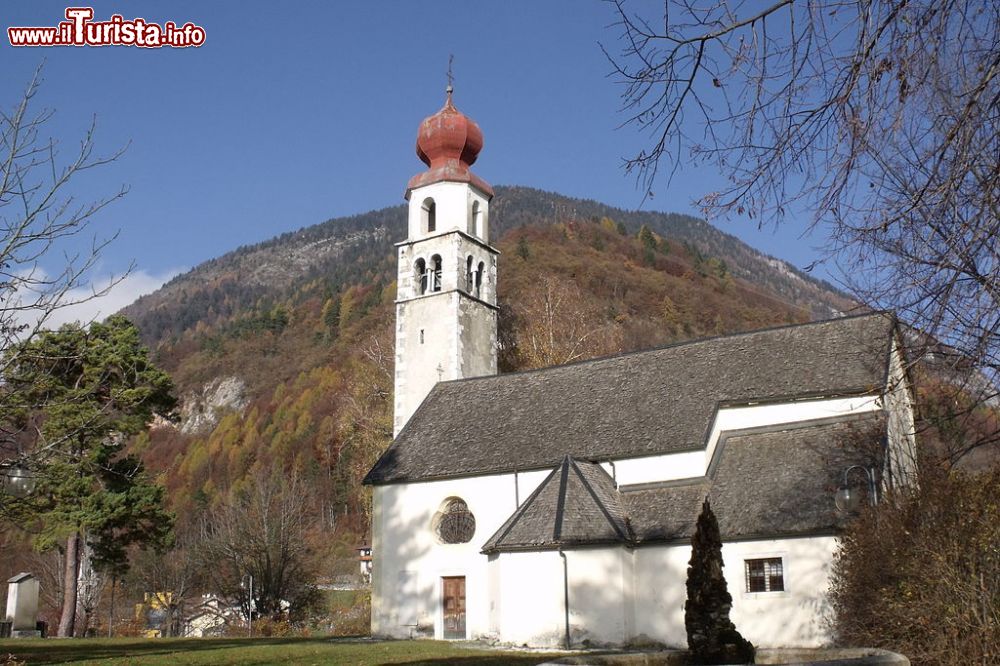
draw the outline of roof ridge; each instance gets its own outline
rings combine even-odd
[[[580,468],[575,458],[570,457],[570,462],[584,486],[601,511],[607,521],[621,538],[627,541],[631,540],[629,536],[621,529],[597,494]],[[597,463],[587,463],[595,466],[607,475],[607,472]],[[618,492],[616,488],[614,492]]]
[[[507,522],[501,525],[497,532],[484,543],[483,549],[490,545],[490,543],[494,543],[494,548],[501,541],[506,538],[526,512],[528,508],[547,485],[558,471],[561,467],[557,465],[539,484],[535,489],[515,510]]]
[[[854,314],[814,321],[779,325],[752,330],[680,341],[661,346],[607,355],[589,359],[584,359],[557,365],[486,375],[439,381],[434,387],[477,381],[486,381],[543,372],[561,368],[574,367],[657,352],[669,349],[698,345],[726,339],[732,339],[759,334],[835,323],[849,320],[887,316],[890,322],[897,320],[895,314],[892,310],[879,310],[871,312]]]
[[[561,471],[559,483],[559,492],[557,500],[556,513],[554,522],[553,535],[554,541],[560,541],[562,537],[562,528],[563,524],[566,500],[567,485],[569,468],[572,463],[572,458],[567,454],[557,469]]]

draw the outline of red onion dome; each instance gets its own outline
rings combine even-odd
[[[449,89],[446,102],[442,109],[422,122],[418,131],[417,146],[417,155],[426,164],[433,169],[456,161],[467,170],[474,163],[483,146],[483,135],[478,125],[472,120],[456,109],[452,101],[452,94]]]
[[[447,91],[447,99],[443,108],[433,115],[423,120],[418,131],[416,150],[418,157],[429,167],[428,171],[413,177],[406,190],[440,181],[470,182],[492,198],[493,192],[490,186],[469,171],[469,167],[474,164],[483,146],[483,133],[476,123],[455,108],[452,101],[452,90],[450,85]]]

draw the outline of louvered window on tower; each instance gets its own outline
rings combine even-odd
[[[423,258],[416,260],[414,267],[414,276],[417,283],[417,291],[418,295],[422,295],[427,292],[428,282],[428,275],[426,269],[426,264]]]
[[[433,522],[433,527],[438,540],[444,544],[458,544],[470,542],[475,534],[476,524],[475,518],[464,501],[458,498],[452,498],[447,501],[440,511],[436,513]]]
[[[768,558],[745,560],[746,584],[746,591],[750,593],[765,592],[779,592],[784,591],[783,570],[782,558]]]
[[[431,292],[437,292],[441,291],[442,263],[441,257],[438,255],[434,255],[431,259]]]

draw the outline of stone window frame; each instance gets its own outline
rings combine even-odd
[[[789,592],[788,579],[787,557],[783,554],[756,554],[752,557],[743,558],[744,586],[744,595],[750,597],[783,595]],[[751,575],[751,566],[762,568],[759,574]],[[755,588],[754,583],[763,582],[763,589]],[[778,572],[776,575],[770,567],[778,567]],[[775,581],[780,585],[780,589],[776,589]]]
[[[435,514],[431,522],[431,527],[437,542],[443,545],[461,545],[471,542],[475,535],[477,526],[475,517],[465,500],[456,496],[451,496],[444,500]]]

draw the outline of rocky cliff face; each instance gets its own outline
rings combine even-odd
[[[181,419],[180,428],[181,432],[188,435],[208,433],[215,427],[222,416],[231,412],[242,412],[249,403],[246,384],[237,376],[227,376],[217,378],[207,383],[198,391],[189,392],[182,397]]]

